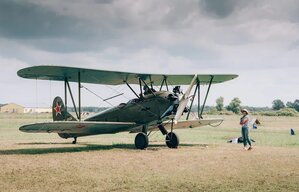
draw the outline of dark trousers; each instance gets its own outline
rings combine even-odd
[[[249,136],[248,137],[249,132],[248,129],[250,129],[246,126],[242,126],[242,133],[244,148],[247,144],[248,143],[251,147],[251,142]]]

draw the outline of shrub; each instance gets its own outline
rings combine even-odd
[[[209,108],[211,109],[207,111],[203,114],[210,115],[233,115],[235,114],[231,111],[229,111],[225,109],[221,110],[223,111],[218,111],[215,107],[211,107],[213,108]]]
[[[294,117],[295,116],[299,116],[299,114],[295,109],[289,108],[285,108],[281,109],[277,111],[270,111],[260,112],[260,115],[269,116],[290,116]]]
[[[290,108],[284,108],[278,111],[277,112],[278,116],[298,116],[299,113],[294,109]]]

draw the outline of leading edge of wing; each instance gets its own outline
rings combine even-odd
[[[224,119],[222,118],[212,118],[208,119],[192,120],[188,120],[178,121],[177,124],[175,124],[173,125],[173,129],[180,129],[191,128],[195,128],[208,125],[211,125],[223,122]],[[170,129],[171,127],[171,123],[168,123],[163,126],[167,129]]]
[[[19,130],[23,132],[32,133],[78,133],[99,134],[115,133],[119,132],[128,131],[133,128],[139,126],[138,124],[129,122],[76,122],[65,121],[61,122],[56,122],[38,123],[25,125],[20,127]]]
[[[175,123],[173,126],[173,129],[182,129],[191,128],[195,128],[203,126],[212,125],[218,124],[223,122],[225,120],[222,118],[210,118],[208,119],[192,120],[188,120],[178,121],[176,125]],[[164,127],[169,130],[171,129],[171,121],[168,121],[163,123]],[[136,127],[131,130],[130,133],[137,133],[141,131],[141,127]],[[151,131],[156,130],[158,130],[158,129],[157,125],[152,125],[147,128]]]
[[[117,85],[124,84],[124,82],[131,84],[139,84],[139,78],[140,78],[147,82],[151,82],[155,85],[161,85],[162,81],[166,78],[169,85],[189,85],[193,78],[195,74],[156,74],[134,73],[128,72],[112,71],[91,69],[77,68],[73,67],[55,66],[44,65],[42,66],[35,66],[22,69],[17,72],[18,76],[23,78],[44,80],[63,81],[66,79],[71,82],[79,82],[79,72],[80,74],[80,79],[81,83],[105,84],[108,85]],[[238,77],[238,75],[230,74],[197,74],[198,79],[201,84],[209,84],[212,75],[213,77],[212,83],[219,83],[231,80]]]

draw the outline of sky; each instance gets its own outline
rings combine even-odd
[[[280,99],[284,102],[298,100],[299,42],[299,4],[297,0],[183,0],[84,0],[53,0],[49,1],[39,0],[0,0],[0,103],[14,102],[29,107],[40,107],[51,106],[53,98],[57,95],[64,96],[63,83],[22,79],[16,75],[17,71],[22,68],[38,65],[54,65],[146,73],[185,74],[236,74],[240,76],[236,79],[222,84],[212,85],[207,104],[214,105],[217,98],[222,96],[226,106],[233,98],[238,97],[245,106],[271,106],[273,100]],[[115,104],[125,101],[133,96],[124,86],[110,87],[103,85],[94,85],[86,84],[85,86],[103,98],[123,92],[126,96],[109,101]],[[83,91],[82,106],[107,106],[100,99],[84,89]]]

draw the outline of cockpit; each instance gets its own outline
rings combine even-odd
[[[157,91],[153,88],[151,88],[146,85],[145,84],[143,88],[144,92],[144,95],[148,95],[149,94],[154,93]]]

